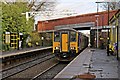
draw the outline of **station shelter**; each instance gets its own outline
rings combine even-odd
[[[114,53],[117,57],[117,59],[120,58],[120,8],[112,18],[111,18],[109,22],[111,27],[110,32],[110,36],[109,34],[110,38],[110,42],[109,47]]]

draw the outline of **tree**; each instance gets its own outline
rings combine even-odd
[[[28,4],[30,5],[28,5],[31,10],[36,11],[50,11],[54,10],[55,6],[56,6],[57,2],[56,0],[33,0]]]
[[[50,14],[52,14],[54,10],[54,8],[56,7],[57,4],[57,1],[56,0],[31,0],[31,2],[28,4],[28,6],[31,11],[35,11],[35,12],[41,12],[44,16],[50,16]],[[49,11],[51,12],[49,13]],[[47,11],[48,11],[48,12]],[[47,13],[46,12],[47,12]]]
[[[1,8],[2,6],[2,26],[1,30],[2,28],[2,33],[0,34],[3,34],[3,32],[13,32],[20,33],[20,32],[24,34],[24,35],[32,33],[34,21],[33,18],[29,19],[28,23],[26,20],[26,16],[21,14],[24,13],[27,11],[29,11],[29,9],[27,6],[28,3],[26,2],[5,2],[7,3],[2,3]],[[25,44],[25,41],[26,37],[23,39],[23,40]]]
[[[31,43],[35,44],[36,42],[40,42],[40,37],[38,32],[34,32],[30,34],[31,39]]]
[[[9,32],[21,32],[26,34],[27,33],[31,32],[32,31],[33,23],[34,23],[32,18],[31,21],[30,19],[28,23],[26,20],[26,19],[25,15],[23,15],[21,14],[27,11],[28,11],[27,4],[27,3],[20,2],[16,2],[14,3],[8,4],[4,4],[3,2],[2,7],[2,28],[4,32],[8,31]]]
[[[120,1],[116,2],[113,2],[105,3],[101,6],[104,10],[108,10],[108,3],[109,5],[110,10],[120,9]]]
[[[4,32],[8,31],[9,32],[18,32],[18,33],[20,32],[26,35],[28,34],[31,34],[33,29],[33,26],[34,22],[33,17],[28,20],[30,21],[26,21],[26,16],[24,15],[21,14],[24,13],[32,11],[41,11],[50,10],[54,10],[52,9],[56,6],[54,4],[55,2],[50,1],[50,2],[47,0],[41,0],[43,1],[35,0],[30,0],[33,2],[19,2],[22,0],[13,0],[15,1],[9,0],[3,0],[1,7],[2,7],[2,29],[1,33],[2,31]],[[27,37],[25,36],[26,39]],[[25,38],[24,40],[25,43]],[[9,2],[10,1],[12,2]]]

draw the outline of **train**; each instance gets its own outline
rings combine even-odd
[[[60,61],[70,61],[74,59],[80,52],[81,51],[87,47],[88,47],[89,39],[89,38],[82,33],[77,31],[74,29],[58,29],[57,31],[56,29],[53,33],[53,54],[55,54],[56,59]]]

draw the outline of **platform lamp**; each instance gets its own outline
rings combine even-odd
[[[99,42],[99,38],[98,31],[99,33],[98,28],[98,19],[99,15],[95,15],[96,19],[97,17],[96,21],[97,25],[97,29],[96,38],[97,36],[96,41],[96,45],[97,43],[96,47],[98,48],[99,47],[98,40]]]
[[[96,21],[97,23],[97,31],[96,38],[97,36],[96,40],[98,41],[96,41],[97,47],[96,45],[97,49],[99,47],[98,44],[99,37],[98,32],[98,28],[99,24],[98,26],[98,20],[99,14],[98,16],[99,7],[98,2],[96,2],[97,4],[97,15],[94,16],[98,19]]]
[[[109,2],[107,2],[108,4],[108,37],[107,48],[107,54],[109,57]]]
[[[108,11],[107,9],[108,13],[108,29],[107,27],[108,34],[107,41],[108,39],[107,44],[107,54],[109,57],[109,10],[110,10],[109,6],[109,2],[105,2],[108,4]],[[106,3],[104,2],[95,2],[97,3],[97,7],[98,7],[98,3]],[[98,8],[97,9],[98,11]]]

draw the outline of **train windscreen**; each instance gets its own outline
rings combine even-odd
[[[54,35],[54,41],[56,42],[60,42],[60,32],[55,32]]]
[[[71,43],[72,42],[76,42],[76,32],[71,32],[70,35],[71,33],[70,38]]]

